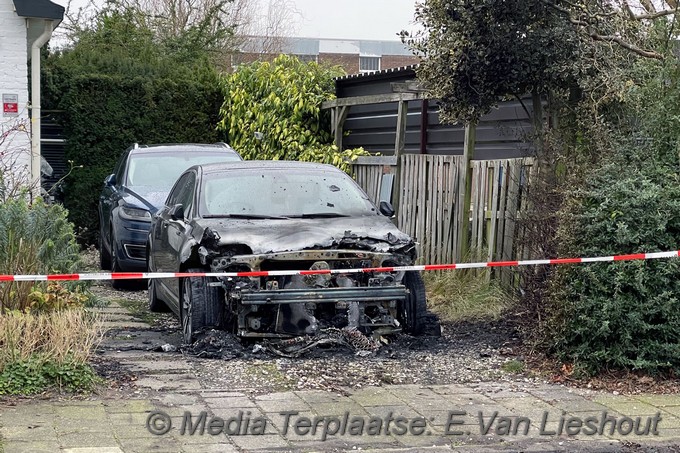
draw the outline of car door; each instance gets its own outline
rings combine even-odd
[[[188,240],[187,236],[190,228],[188,219],[192,217],[195,191],[196,173],[191,171],[182,175],[171,192],[166,202],[168,206],[159,215],[159,221],[153,234],[156,235],[157,245],[154,246],[154,264],[158,272],[178,272],[181,264],[181,251],[183,244]],[[174,297],[179,299],[179,279],[161,279],[161,286]],[[184,218],[172,219],[171,210],[174,205],[181,205],[184,209]]]

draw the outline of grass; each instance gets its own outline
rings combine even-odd
[[[37,355],[60,363],[69,360],[79,363],[86,363],[92,351],[99,343],[103,337],[103,329],[100,321],[81,308],[76,308],[45,313],[35,313],[7,312],[0,317],[0,369],[12,362],[23,361]]]
[[[494,320],[500,318],[505,311],[510,305],[510,298],[497,281],[493,280],[488,281],[484,271],[464,270],[451,270],[453,271],[431,272],[424,273],[429,308],[443,320],[452,322],[467,320]]]
[[[163,314],[156,313],[149,311],[148,302],[134,299],[122,298],[112,299],[111,302],[115,302],[128,311],[130,315],[139,320],[153,326],[158,325],[160,320],[163,318]]]
[[[28,394],[37,393],[51,387],[64,387],[72,391],[87,390],[93,388],[97,381],[96,375],[88,363],[91,354],[103,337],[103,328],[100,320],[81,307],[41,313],[26,313],[15,311],[0,314],[0,394]]]
[[[523,372],[525,370],[525,366],[523,362],[514,359],[506,362],[501,365],[501,369],[506,372],[518,374]]]

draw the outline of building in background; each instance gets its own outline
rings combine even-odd
[[[256,61],[270,61],[280,54],[294,55],[304,61],[312,61],[342,66],[348,74],[366,73],[415,64],[419,61],[405,45],[398,41],[353,40],[337,39],[310,38],[246,37],[240,47],[241,52],[232,56],[232,67]]]

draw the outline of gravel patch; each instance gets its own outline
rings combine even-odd
[[[332,347],[325,349],[318,348],[301,358],[280,358],[261,349],[257,343],[242,347],[228,360],[201,360],[196,363],[197,374],[205,387],[232,388],[255,393],[265,393],[273,391],[320,389],[333,391],[394,384],[411,384],[432,385],[456,383],[468,383],[503,380],[507,381],[526,380],[524,376],[503,371],[504,364],[510,361],[522,362],[522,358],[510,355],[513,347],[520,341],[512,328],[502,323],[477,322],[452,325],[442,325],[442,337],[397,335],[392,342],[369,354],[359,355],[345,348]]]

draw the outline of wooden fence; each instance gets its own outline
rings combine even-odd
[[[396,202],[397,224],[403,231],[415,237],[420,244],[421,262],[436,264],[458,262],[469,258],[467,251],[473,249],[475,258],[493,261],[527,258],[527,252],[516,244],[517,222],[527,208],[526,196],[527,186],[534,175],[535,166],[532,158],[477,161],[470,162],[472,172],[468,230],[468,244],[461,244],[462,216],[458,215],[459,194],[463,187],[461,167],[464,161],[461,156],[426,155],[404,154],[398,160],[393,157],[380,157],[360,158],[353,167],[354,177],[375,203],[386,199],[387,190],[385,184],[394,181],[393,198]]]

